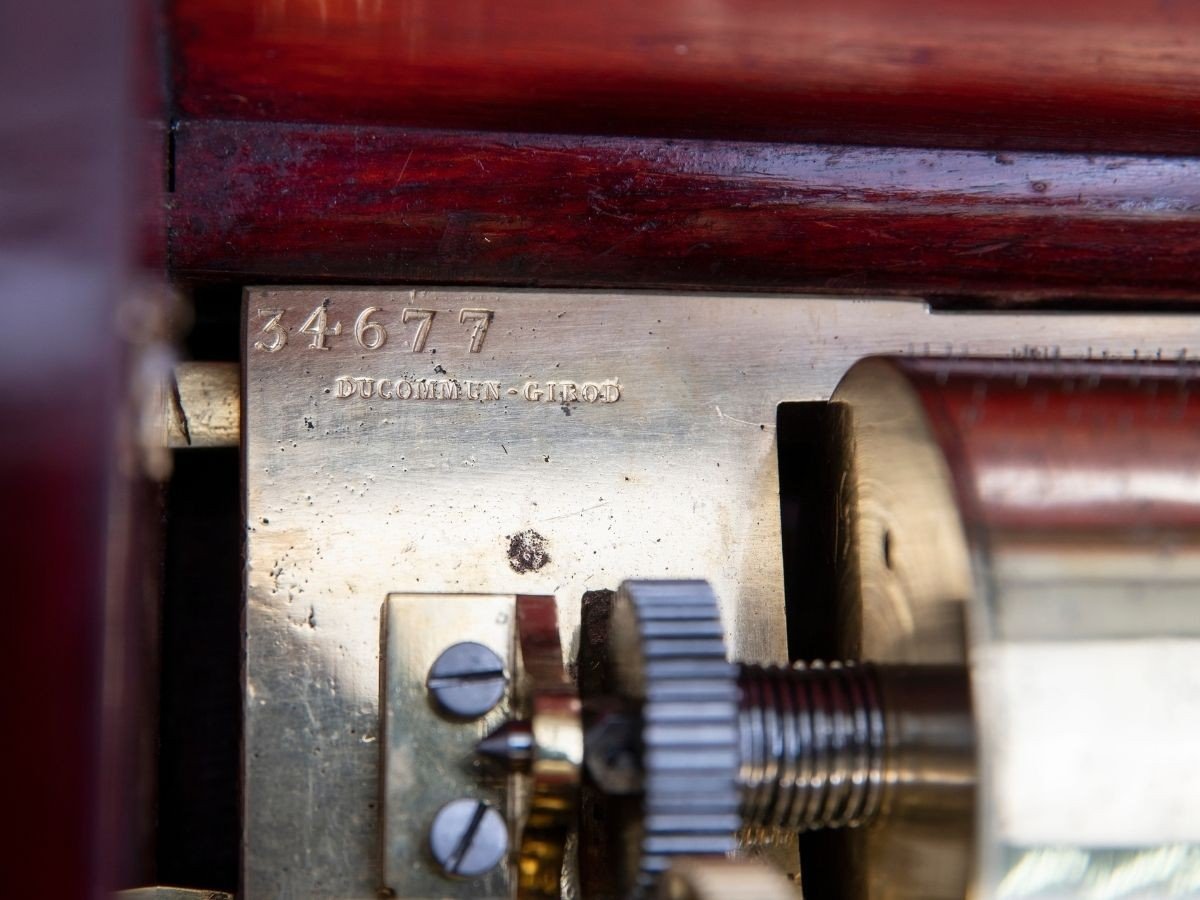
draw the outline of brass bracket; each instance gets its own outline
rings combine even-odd
[[[433,817],[444,804],[464,796],[492,804],[512,823],[515,813],[505,779],[489,777],[475,758],[474,745],[489,731],[509,717],[511,711],[515,608],[514,595],[390,594],[384,610],[381,766],[383,785],[383,884],[398,897],[503,899],[511,895],[509,866],[501,865],[479,879],[449,880],[439,872],[428,851],[428,836]],[[426,680],[432,664],[450,644],[473,641],[495,652],[510,675],[510,690],[488,714],[474,721],[458,722],[438,712],[427,695]]]

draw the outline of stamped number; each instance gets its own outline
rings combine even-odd
[[[368,320],[371,314],[379,311],[380,307],[367,307],[357,317],[354,327],[354,336],[359,346],[367,350],[375,350],[382,346],[387,340],[387,332],[383,325]]]
[[[406,324],[415,321],[421,322],[412,341],[412,352],[417,353],[423,350],[436,313],[434,310],[411,308],[405,308],[402,312],[402,322]]]
[[[342,335],[343,327],[341,321],[329,322],[328,299],[314,308],[295,333],[312,336],[306,347],[313,350],[333,350],[328,339]],[[370,306],[361,310],[355,319],[352,331],[354,340],[360,348],[370,351],[378,350],[387,342],[389,334],[385,323],[371,319],[383,311],[382,307]],[[287,310],[262,308],[257,311],[258,319],[266,319],[253,346],[256,350],[272,353],[277,352],[288,344],[289,330],[282,320]],[[470,326],[468,352],[477,354],[481,351],[494,315],[494,310],[481,308],[463,308],[458,311],[458,323]],[[404,307],[400,314],[400,323],[406,325],[416,324],[416,330],[412,337],[411,352],[419,353],[424,350],[437,314],[436,310],[411,307]]]
[[[287,343],[288,336],[286,330],[281,324],[281,320],[284,313],[283,309],[258,309],[258,318],[269,318],[261,330],[261,334],[270,337],[269,342],[260,338],[254,345],[255,349],[273,353],[282,349]]]
[[[480,352],[491,321],[494,314],[492,310],[471,308],[460,309],[459,318],[460,324],[475,323],[472,330],[469,352],[474,353]]]
[[[309,345],[310,349],[325,350],[330,349],[326,343],[326,337],[340,335],[342,331],[342,326],[340,321],[334,323],[332,328],[327,327],[328,319],[328,301],[324,301],[317,306],[299,329],[298,334],[312,334],[312,339]]]

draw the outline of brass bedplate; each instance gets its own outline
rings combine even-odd
[[[624,578],[707,578],[720,598],[730,652],[742,661],[786,661],[775,424],[782,402],[825,400],[853,361],[879,352],[1001,356],[1190,358],[1200,344],[1200,317],[1169,315],[932,313],[920,302],[806,297],[303,287],[247,290],[243,437],[247,496],[243,890],[245,898],[429,896],[429,886],[405,888],[384,864],[381,725],[381,615],[389,594],[554,595],[568,663],[578,647],[579,603],[584,591],[615,588]],[[435,814],[415,807],[437,791],[425,783],[413,797],[412,820]],[[393,709],[392,728],[404,728],[403,707]],[[449,886],[437,896],[478,896]],[[460,634],[437,635],[447,645]]]

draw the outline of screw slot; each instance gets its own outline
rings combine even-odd
[[[426,685],[431,699],[442,712],[459,719],[470,720],[483,716],[497,705],[504,695],[508,680],[502,659],[489,648],[481,644],[467,641],[454,644],[445,650],[432,665],[427,676]]]
[[[494,868],[506,857],[508,849],[507,823],[496,809],[483,801],[467,798],[460,798],[444,805],[435,816],[429,831],[429,849],[446,877],[467,879],[482,876]]]

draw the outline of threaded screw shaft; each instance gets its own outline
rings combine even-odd
[[[875,668],[869,664],[837,662],[797,664],[790,668],[742,665],[739,672],[741,765],[739,778],[742,801],[741,814],[746,825],[794,831],[863,825],[871,821],[881,809],[885,780],[886,734],[880,687]]]

